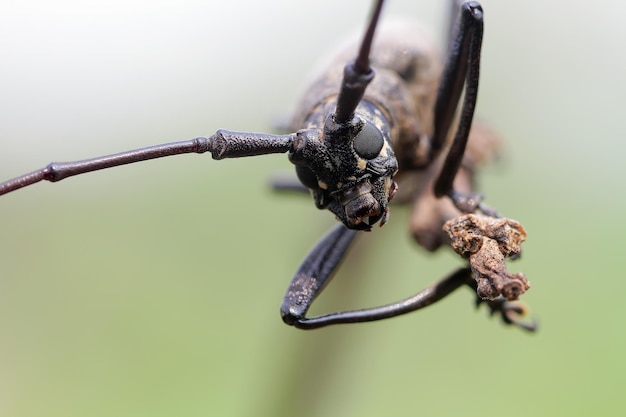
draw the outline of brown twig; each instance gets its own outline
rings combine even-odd
[[[470,266],[477,283],[477,294],[483,299],[493,300],[501,296],[510,301],[516,300],[531,287],[523,273],[512,274],[507,271],[504,258],[518,256],[521,251],[521,243],[526,239],[526,232],[519,222],[510,219],[490,217],[482,215],[468,214],[448,221],[443,225],[444,231],[450,236],[452,248],[460,255],[469,260]]]

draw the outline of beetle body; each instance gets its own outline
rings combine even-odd
[[[399,20],[383,25],[375,38],[370,59],[376,74],[364,95],[364,104],[357,108],[357,113],[376,122],[380,128],[389,130],[387,145],[393,150],[398,162],[398,172],[395,177],[399,185],[394,201],[401,203],[412,203],[414,207],[409,226],[412,234],[418,243],[432,252],[450,241],[442,229],[443,224],[460,213],[449,200],[436,198],[431,192],[437,173],[441,170],[442,159],[431,157],[431,141],[433,134],[433,112],[443,66],[443,58],[434,41],[421,26],[411,21]],[[322,73],[317,75],[306,90],[289,125],[290,130],[317,128],[322,129],[326,119],[334,110],[345,64],[355,53],[359,44],[354,40],[341,49],[333,58]],[[499,139],[489,128],[479,122],[474,122],[463,163],[455,180],[455,188],[467,193],[474,189],[474,173],[477,168],[494,157],[499,149]],[[309,186],[315,196],[315,186]],[[445,141],[452,139],[451,133]]]

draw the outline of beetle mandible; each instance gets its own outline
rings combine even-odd
[[[481,44],[483,32],[483,9],[477,1],[452,2],[453,27],[445,64],[432,46],[409,27],[396,27],[393,31],[376,33],[384,1],[377,0],[360,45],[348,48],[310,87],[294,113],[289,128],[292,133],[279,135],[218,130],[214,135],[149,147],[75,162],[55,163],[0,184],[0,196],[43,180],[54,182],[76,175],[116,166],[185,153],[211,153],[214,159],[245,157],[284,152],[295,166],[299,183],[275,184],[275,188],[291,188],[309,190],[318,209],[328,209],[341,222],[318,242],[295,273],[282,303],[281,316],[286,323],[306,330],[334,324],[374,321],[415,311],[441,299],[459,287],[466,285],[478,291],[480,302],[486,302],[491,311],[500,313],[505,323],[533,331],[536,325],[518,320],[524,309],[513,301],[529,287],[523,275],[510,276],[502,271],[485,271],[505,257],[519,255],[519,249],[502,249],[511,237],[500,232],[513,228],[519,244],[525,236],[524,230],[482,203],[482,196],[473,191],[473,172],[496,146],[492,134],[484,128],[472,125],[478,89]],[[417,241],[429,251],[451,241],[456,250],[469,260],[469,267],[462,268],[410,298],[379,307],[333,313],[316,317],[306,317],[309,307],[327,284],[359,232],[372,230],[373,225],[383,226],[389,218],[389,204],[394,197],[399,201],[415,200],[411,229]],[[479,245],[487,248],[494,241],[496,249],[478,260]],[[462,234],[473,235],[469,250],[458,242]],[[446,221],[462,219],[452,226]]]

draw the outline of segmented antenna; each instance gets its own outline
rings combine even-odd
[[[357,107],[363,96],[366,88],[373,78],[375,74],[370,66],[369,57],[374,35],[378,21],[380,17],[384,0],[379,0],[376,4],[374,9],[367,29],[360,47],[359,53],[354,61],[347,64],[344,69],[344,75],[337,102],[334,118],[336,123],[343,124],[351,120]]]

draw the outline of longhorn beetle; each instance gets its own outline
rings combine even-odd
[[[43,180],[55,182],[68,177],[106,168],[185,153],[210,153],[215,160],[286,152],[294,165],[299,182],[275,182],[275,188],[309,190],[317,208],[330,210],[340,223],[321,239],[302,262],[288,288],[281,307],[281,316],[286,323],[306,330],[333,324],[373,321],[408,313],[436,302],[464,284],[478,291],[476,272],[467,267],[458,270],[432,286],[405,300],[379,307],[333,313],[316,317],[306,317],[309,307],[328,282],[359,232],[371,230],[374,225],[383,226],[389,218],[389,204],[399,189],[397,182],[409,190],[398,194],[397,200],[414,199],[415,206],[411,227],[416,240],[429,250],[435,250],[448,239],[441,229],[444,221],[473,213],[497,220],[498,214],[483,204],[481,195],[472,191],[473,170],[495,146],[490,133],[477,125],[471,130],[478,89],[480,54],[483,31],[483,9],[477,1],[453,2],[449,49],[444,65],[429,44],[407,28],[397,28],[389,32],[375,33],[384,1],[377,0],[359,47],[347,50],[354,60],[341,54],[325,73],[310,86],[289,124],[292,133],[280,135],[219,130],[211,136],[153,146],[96,158],[66,163],[51,163],[43,168],[0,184],[0,196]],[[508,300],[500,296],[485,301],[493,313],[499,312],[505,323],[534,331],[535,325],[517,319],[524,311],[520,304],[510,302],[517,294]]]

